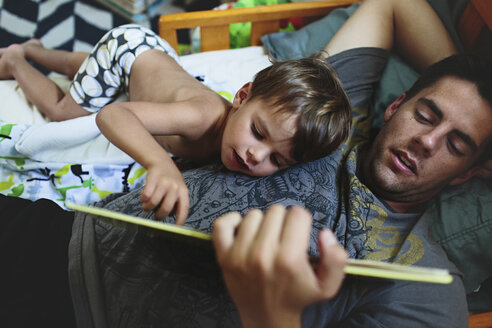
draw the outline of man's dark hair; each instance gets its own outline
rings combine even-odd
[[[415,83],[406,93],[405,101],[413,97],[422,90],[433,85],[445,77],[455,77],[473,83],[477,88],[479,94],[492,108],[492,56],[489,54],[457,54],[446,58],[432,65],[426,69]],[[477,163],[479,163],[492,158],[492,142],[489,142],[485,151]]]

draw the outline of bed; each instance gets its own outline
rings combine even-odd
[[[32,199],[44,197],[57,201],[62,207],[67,199],[77,203],[91,203],[99,200],[114,192],[130,191],[142,185],[145,178],[145,169],[113,146],[98,132],[92,116],[60,123],[48,122],[30,105],[13,81],[2,81],[0,85],[0,98],[4,101],[0,113],[0,193]],[[159,19],[159,33],[177,50],[177,29],[200,27],[201,53],[181,57],[183,66],[192,74],[225,97],[230,98],[237,89],[252,78],[254,73],[270,64],[269,57],[280,59],[298,58],[317,51],[350,14],[356,0],[334,0],[293,3],[259,7],[164,15]],[[483,245],[489,245],[492,226],[490,215],[492,211],[492,186],[490,182],[474,181],[466,186],[448,191],[431,206],[436,216],[433,232],[455,263],[463,260],[463,269],[470,265],[471,253],[491,253],[490,249],[470,249],[470,243],[462,238],[458,241],[448,237],[454,233],[449,230],[449,213],[453,213],[460,225],[452,228],[459,231],[465,223],[474,231],[467,240],[484,240]],[[457,1],[462,7],[444,8],[441,0],[430,1],[438,12],[444,12],[442,18],[455,39],[461,40],[464,49],[472,49],[481,43],[483,38],[488,36],[492,27],[492,4],[490,0],[472,0],[468,3]],[[229,49],[229,24],[246,21],[251,22],[250,47],[239,49]],[[381,89],[392,84],[392,91],[378,92],[376,104],[376,113],[391,98],[399,94],[406,85],[395,87],[390,73],[384,74]],[[486,266],[477,274],[474,270],[472,279],[467,288],[471,295],[484,280],[490,281],[491,269],[483,255],[472,264]],[[302,24],[307,26],[296,32],[275,33],[283,21],[295,17],[302,17]],[[417,74],[402,64],[400,59],[394,58],[389,64],[394,70],[401,69],[405,81],[410,84]],[[492,321],[492,313],[470,316],[470,326],[475,327],[488,327]],[[319,28],[326,32],[320,38],[307,38],[306,35]],[[52,76],[62,88],[68,87],[68,81],[61,76]],[[463,203],[470,221],[463,222],[461,212]],[[382,120],[376,116],[374,120],[376,127]],[[450,9],[455,10],[461,14],[452,16]],[[329,19],[318,19],[330,13]]]
[[[160,36],[168,40],[174,48],[178,50],[177,33],[179,29],[200,27],[201,52],[229,49],[230,39],[229,24],[247,21],[251,22],[250,43],[252,47],[262,45],[267,54],[277,60],[293,59],[308,56],[322,49],[330,37],[351,13],[350,8],[336,12],[338,8],[348,6],[358,1],[341,1],[336,0],[298,3],[250,8],[230,9],[226,12],[222,11],[211,11],[200,13],[187,13],[161,16],[159,23]],[[492,254],[488,246],[492,241],[492,182],[475,180],[468,183],[445,191],[430,207],[434,218],[430,231],[445,250],[448,256],[465,275],[465,283],[470,311],[469,323],[470,327],[492,327]],[[474,51],[488,45],[490,53],[492,22],[492,0],[449,1],[449,6],[443,1],[428,0],[439,14],[451,35],[462,51]],[[401,59],[395,57],[390,59],[376,95],[373,126],[380,127],[383,123],[382,114],[386,105],[407,89],[417,77],[417,73],[402,63]],[[273,33],[278,31],[281,21],[293,17],[302,17],[302,25],[312,24],[297,32]],[[331,18],[316,20],[332,12]],[[324,31],[322,36],[316,35],[317,31]]]

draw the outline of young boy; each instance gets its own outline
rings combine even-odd
[[[227,169],[254,176],[266,176],[296,163],[311,161],[327,155],[341,145],[349,133],[351,117],[349,101],[335,72],[326,62],[313,58],[275,63],[258,73],[253,82],[247,83],[236,93],[232,104],[188,74],[177,62],[178,57],[171,47],[151,31],[136,25],[124,25],[108,32],[89,54],[45,49],[39,41],[31,40],[22,45],[14,45],[0,51],[0,79],[15,78],[31,102],[51,120],[63,120],[98,112],[96,120],[101,132],[111,141],[147,169],[146,185],[141,196],[144,210],[156,210],[155,217],[162,218],[175,211],[177,224],[182,224],[187,216],[189,204],[188,190],[178,169],[168,153],[202,164],[220,159]],[[69,93],[64,94],[48,79],[28,63],[27,58],[74,79]],[[111,103],[122,91],[128,94],[129,102]]]

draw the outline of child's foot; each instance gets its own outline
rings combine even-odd
[[[14,44],[7,47],[8,48],[3,48],[1,53],[0,60],[0,80],[6,80],[14,78],[11,72],[11,67],[13,67],[14,62],[20,59],[25,61],[25,52],[23,46],[19,44]]]
[[[39,39],[30,39],[20,44],[24,49],[24,50],[30,47],[37,47],[44,48],[43,44],[42,43]],[[2,47],[4,48],[0,48],[0,57],[1,57],[8,47]]]
[[[39,39],[31,39],[21,44],[23,47],[25,51],[29,48],[44,48],[43,44],[42,43]]]
[[[33,39],[35,38],[28,40],[23,43],[22,42],[22,46],[27,47],[27,46],[31,46],[44,47],[42,43],[39,39]]]

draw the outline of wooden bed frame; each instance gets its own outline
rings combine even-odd
[[[178,48],[177,30],[200,27],[201,41],[201,51],[229,49],[230,40],[229,25],[234,23],[247,22],[252,22],[250,45],[261,45],[260,36],[278,31],[282,20],[295,17],[301,17],[304,26],[326,15],[336,8],[346,7],[361,0],[327,0],[321,1],[302,2],[242,8],[234,8],[226,10],[211,10],[162,15],[159,20],[159,35],[170,43],[177,52]],[[470,0],[457,27],[461,39],[466,49],[472,48],[477,41],[481,32],[487,28],[492,30],[492,0]]]
[[[477,41],[482,31],[487,28],[492,31],[492,1],[488,0],[470,0],[462,15],[457,28],[461,39],[466,49],[469,49],[473,47]],[[490,326],[492,328],[492,320]]]
[[[177,37],[177,30],[189,28],[200,27],[201,41],[201,52],[205,51],[229,49],[230,40],[229,33],[229,25],[234,23],[247,22],[252,22],[251,35],[251,45],[261,45],[260,36],[278,31],[282,20],[295,17],[302,17],[304,25],[326,15],[336,8],[346,7],[361,0],[330,0],[325,1],[300,2],[274,5],[242,8],[233,8],[225,10],[214,10],[162,15],[159,20],[159,30],[160,36],[168,42],[176,51],[178,46]]]
[[[200,27],[201,39],[201,51],[229,49],[229,24],[243,22],[252,22],[251,39],[251,45],[261,45],[260,39],[262,35],[278,31],[281,20],[296,17],[302,17],[302,24],[306,25],[326,15],[336,8],[348,6],[361,0],[329,0],[325,1],[302,2],[244,8],[236,8],[225,10],[214,10],[162,15],[159,20],[159,35],[170,43],[177,52],[178,48],[177,30],[191,28]],[[472,49],[483,30],[487,28],[492,31],[492,0],[469,0],[457,27],[460,37],[466,49]],[[492,328],[492,312],[470,315],[469,322],[469,328]]]

